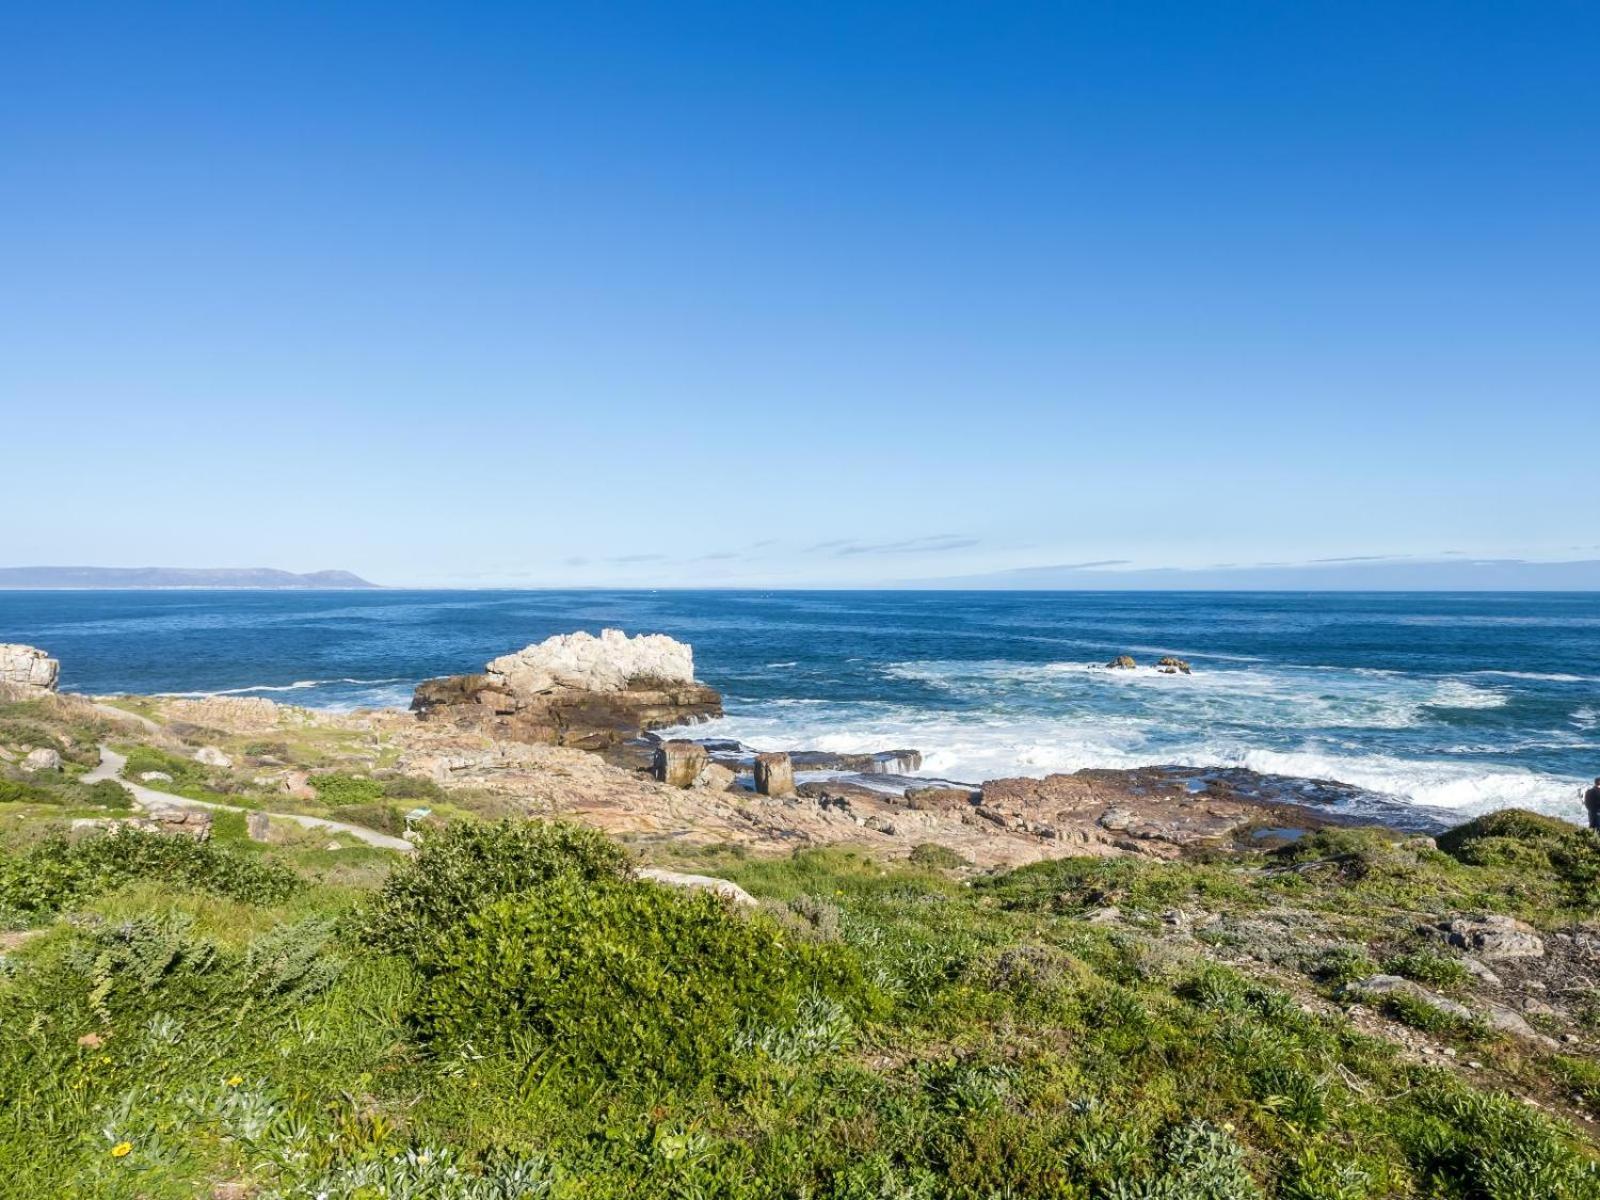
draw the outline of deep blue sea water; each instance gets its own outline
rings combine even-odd
[[[1152,764],[1249,767],[1267,772],[1335,779],[1406,800],[1471,812],[1517,803],[1579,820],[1581,786],[1600,773],[1600,594],[1345,594],[905,592],[442,592],[0,592],[0,640],[38,644],[63,661],[63,688],[91,692],[233,692],[316,706],[403,705],[420,678],[479,669],[489,657],[574,629],[664,632],[693,644],[700,676],[726,693],[727,717],[695,733],[734,736],[760,748],[921,749],[929,775],[973,781],[1008,774]],[[1193,661],[1193,676],[1162,676],[1148,666],[1168,652]],[[1099,665],[1124,652],[1146,664],[1136,672],[1107,672]]]

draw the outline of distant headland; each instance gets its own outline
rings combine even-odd
[[[0,589],[160,589],[185,588],[284,589],[372,589],[380,587],[350,572],[335,569],[300,574],[271,568],[169,568],[157,567],[121,568],[72,566],[36,566],[28,567],[0,567]]]

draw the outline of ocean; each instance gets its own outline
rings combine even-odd
[[[970,782],[1007,775],[1146,765],[1228,767],[1335,780],[1402,802],[1473,813],[1514,804],[1580,821],[1582,787],[1600,773],[1600,594],[1359,594],[647,591],[381,591],[366,592],[0,592],[0,640],[40,645],[62,661],[62,689],[89,692],[229,693],[330,708],[406,704],[417,680],[480,669],[485,660],[556,633],[617,627],[630,632],[664,632],[693,644],[699,676],[725,693],[727,715],[693,734],[737,738],[759,749],[921,750],[926,775]],[[1191,661],[1193,675],[1161,675],[1153,662],[1168,653]],[[1106,671],[1102,664],[1123,653],[1140,661],[1135,671]]]

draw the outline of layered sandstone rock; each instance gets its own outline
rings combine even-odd
[[[705,748],[688,740],[672,740],[661,744],[656,748],[652,771],[653,777],[659,782],[675,788],[688,788],[694,786],[701,773],[711,764]]]
[[[1273,822],[1309,829],[1328,822],[1304,809],[1227,794],[1196,793],[1157,770],[1125,772],[1087,770],[1071,775],[1055,774],[1042,779],[1012,778],[985,782],[967,817],[1073,847],[1065,853],[1092,855],[1134,854],[1175,859],[1188,847],[1225,840],[1255,824]]]
[[[36,692],[55,691],[59,677],[60,663],[38,648],[20,644],[0,644],[0,686]]]
[[[758,794],[781,797],[795,794],[795,782],[792,761],[787,753],[776,752],[758,754],[754,761],[754,785]]]
[[[721,714],[721,695],[694,679],[691,647],[660,634],[630,638],[618,630],[606,630],[597,638],[584,632],[558,636],[490,662],[483,673],[429,680],[417,687],[411,707],[421,720],[446,722],[509,740],[600,749],[649,729],[696,721]]]

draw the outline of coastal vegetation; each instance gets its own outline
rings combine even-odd
[[[111,781],[84,786],[81,753],[49,777],[7,770],[0,818],[0,1197],[225,1198],[799,1197],[846,1200],[1043,1197],[1071,1200],[1441,1197],[1468,1200],[1599,1198],[1600,1002],[1583,973],[1595,960],[1600,843],[1585,831],[1525,813],[1495,813],[1434,840],[1382,829],[1324,828],[1278,845],[1197,847],[1177,857],[1060,858],[1011,870],[983,870],[934,842],[892,862],[850,846],[758,855],[738,846],[615,838],[569,821],[510,819],[453,791],[409,857],[304,830],[254,841],[242,812],[217,812],[207,840],[105,825],[122,815]],[[252,735],[254,753],[322,771],[318,802],[337,813],[443,795],[425,779],[370,770],[284,730]],[[208,766],[120,728],[130,765],[169,775],[162,787],[229,799],[243,772]],[[82,708],[50,702],[0,712],[70,750]],[[647,866],[704,872],[739,884],[757,903],[663,886],[640,873]]]

